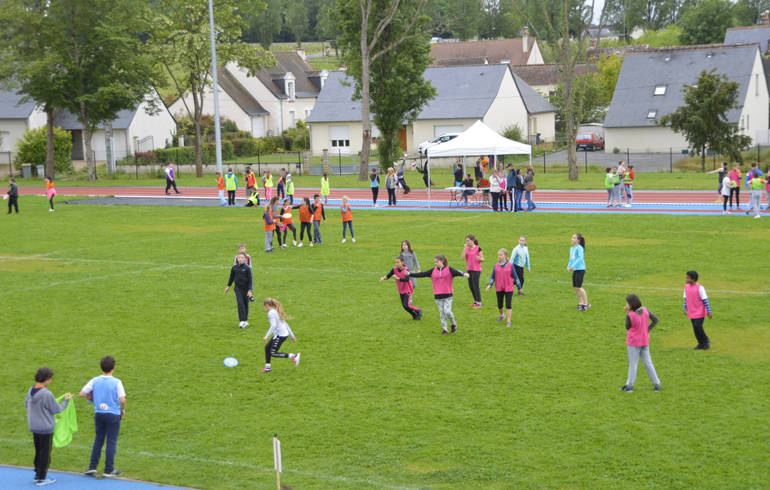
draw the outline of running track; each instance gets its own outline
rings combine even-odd
[[[633,208],[605,208],[606,192],[597,190],[538,190],[532,194],[538,212],[627,213],[702,214],[708,215],[721,214],[722,208],[717,202],[718,194],[714,191],[633,191]],[[174,204],[172,200],[183,199],[187,205],[201,199],[201,205],[217,205],[217,190],[210,187],[190,187],[181,189],[182,195],[165,197],[163,187],[132,186],[85,187],[61,187],[57,190],[63,196],[111,196],[119,198],[115,203],[126,204]],[[480,206],[456,207],[450,200],[450,192],[443,189],[431,190],[431,201],[429,204],[427,189],[412,190],[408,195],[398,192],[398,206],[394,209],[443,210],[480,211]],[[349,197],[354,207],[371,207],[371,191],[367,189],[332,189],[329,204],[338,204],[343,195]],[[311,196],[320,190],[310,188],[296,188],[295,197]],[[21,195],[45,195],[42,188],[19,188]],[[387,194],[383,187],[379,194],[378,202],[387,209]],[[749,200],[749,191],[742,193],[744,211]],[[238,189],[238,201],[244,201],[244,189]],[[131,198],[143,198],[136,202],[131,202]]]

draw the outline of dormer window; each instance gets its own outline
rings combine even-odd
[[[285,93],[290,101],[294,101],[296,96],[295,87],[295,82],[296,78],[294,76],[291,72],[287,72],[283,78],[284,78],[285,89]]]
[[[652,109],[648,111],[647,115],[647,119],[655,119],[657,114],[657,110],[653,109]]]
[[[657,96],[662,96],[666,94],[666,85],[657,85],[654,90],[654,95]]]
[[[320,74],[320,84],[321,88],[323,88],[326,80],[328,77],[329,72],[326,70],[322,70]]]

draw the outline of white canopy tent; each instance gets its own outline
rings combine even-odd
[[[524,144],[504,137],[490,128],[479,119],[469,128],[452,140],[427,148],[427,164],[428,180],[430,184],[430,159],[440,157],[463,157],[467,156],[528,154],[531,162],[531,145]],[[428,186],[428,200],[430,204],[430,186]]]

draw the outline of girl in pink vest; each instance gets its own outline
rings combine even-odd
[[[626,392],[632,392],[636,377],[638,362],[641,357],[644,366],[656,392],[661,390],[661,386],[649,353],[649,332],[658,322],[658,318],[651,312],[642,306],[640,299],[634,294],[629,294],[626,298],[626,304],[624,308],[626,312],[625,326],[627,330],[627,337],[626,341],[629,365],[628,370],[628,375],[626,383],[620,390]]]
[[[507,250],[503,248],[498,251],[498,260],[493,269],[489,283],[486,289],[488,292],[494,283],[495,284],[499,314],[497,321],[501,321],[507,316],[506,326],[511,327],[512,300],[515,282],[517,288],[521,288],[519,278],[511,262],[508,261],[508,254]],[[503,314],[503,299],[505,299],[506,315]]]
[[[698,343],[694,349],[697,350],[708,350],[710,347],[710,340],[703,329],[704,317],[712,318],[712,313],[707,294],[704,288],[697,283],[699,275],[696,271],[692,270],[686,273],[686,284],[684,288],[684,312],[691,321],[693,328],[694,334]]]
[[[452,286],[453,278],[461,276],[470,277],[468,273],[464,273],[448,266],[447,258],[444,255],[440,254],[434,257],[434,268],[423,272],[415,273],[407,272],[407,277],[431,277],[432,281],[435,301],[439,310],[442,329],[442,335],[448,334],[447,321],[451,322],[451,332],[455,333],[457,329],[457,325],[452,310],[453,289]]]
[[[468,283],[474,302],[469,305],[476,309],[482,308],[481,295],[479,283],[482,269],[482,263],[484,260],[483,252],[475,236],[471,234],[465,236],[465,243],[461,258],[466,261],[466,269],[469,275]]]
[[[395,266],[386,275],[380,278],[380,283],[394,276],[396,277],[396,283],[398,292],[400,296],[402,307],[411,315],[414,320],[419,320],[422,316],[422,311],[421,309],[411,305],[411,298],[413,291],[413,286],[408,275],[408,268],[405,266],[401,256],[394,258]]]

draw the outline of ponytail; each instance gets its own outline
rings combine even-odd
[[[285,320],[290,319],[293,317],[288,316],[285,311],[281,303],[277,300],[269,297],[264,299],[263,304],[265,306],[274,309],[278,313],[279,317],[282,321],[287,321]]]
[[[473,234],[469,234],[464,238],[469,239],[477,246],[479,245],[478,240]]]
[[[585,250],[585,240],[583,236],[579,233],[577,233],[575,234],[581,247],[583,247]]]

